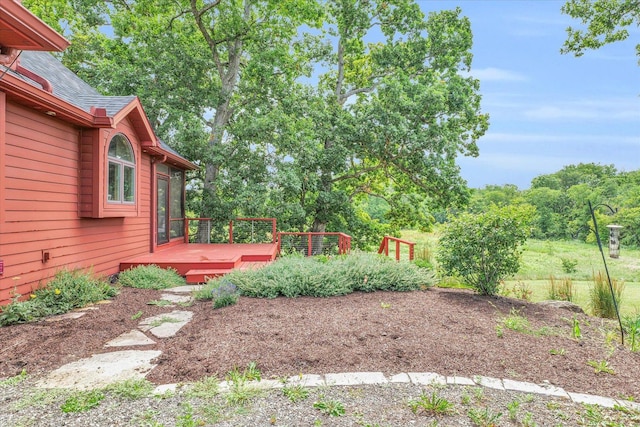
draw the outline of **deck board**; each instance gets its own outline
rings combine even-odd
[[[120,264],[120,272],[139,265],[157,265],[163,268],[172,268],[185,277],[190,270],[203,270],[230,271],[236,268],[242,268],[247,262],[256,263],[270,263],[277,255],[277,244],[178,244],[153,253],[124,260]]]

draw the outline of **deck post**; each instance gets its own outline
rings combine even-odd
[[[233,242],[233,220],[230,220],[229,223],[229,244],[232,244]]]

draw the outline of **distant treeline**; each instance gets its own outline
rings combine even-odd
[[[508,184],[502,186],[490,185],[482,189],[474,190],[467,208],[469,212],[484,212],[491,204],[501,206],[527,204],[536,207],[536,215],[532,232],[532,237],[540,239],[577,239],[587,241],[595,239],[588,203],[590,201],[595,211],[601,238],[606,245],[608,237],[607,225],[612,224],[622,225],[622,245],[640,247],[640,170],[628,172],[620,172],[612,165],[582,164],[566,166],[559,171],[551,174],[541,175],[532,180],[530,189],[520,191],[516,185]]]

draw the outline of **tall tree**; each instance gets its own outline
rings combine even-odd
[[[339,224],[351,209],[353,199],[360,194],[384,196],[391,205],[391,216],[401,217],[412,209],[419,210],[425,200],[432,206],[463,202],[468,195],[455,160],[459,154],[478,155],[476,141],[488,127],[488,117],[480,112],[480,99],[477,80],[464,75],[471,65],[472,38],[469,20],[461,16],[460,9],[430,14],[427,20],[413,0],[331,0],[326,2],[328,15],[324,30],[324,46],[331,47],[321,59],[322,71],[304,117],[314,125],[298,149],[306,155],[294,159],[308,189],[305,208],[310,219],[312,231],[324,232],[329,224]]]
[[[627,39],[629,35],[628,27],[640,27],[640,2],[636,0],[569,0],[562,8],[562,12],[580,21],[586,27],[580,30],[570,26],[567,30],[568,36],[561,51],[563,53],[573,53],[577,56],[583,55],[586,49],[597,49],[607,44]],[[640,59],[640,42],[636,46],[636,54]]]

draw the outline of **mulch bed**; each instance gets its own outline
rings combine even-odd
[[[0,328],[0,378],[16,375],[24,369],[30,374],[41,375],[62,365],[98,353],[114,351],[103,346],[106,342],[137,327],[139,320],[131,317],[142,310],[142,318],[169,312],[176,309],[193,311],[194,317],[175,337],[159,340],[152,346],[130,348],[159,349],[162,353],[148,379],[159,384],[192,381],[214,374],[222,378],[226,372],[256,362],[264,378],[306,374],[365,371],[381,371],[387,374],[403,372],[436,372],[440,374],[468,376],[481,375],[540,383],[546,381],[570,391],[614,397],[632,397],[640,401],[640,354],[621,347],[618,340],[606,340],[606,331],[615,329],[617,323],[577,314],[582,334],[581,340],[571,338],[573,312],[504,297],[483,297],[466,290],[439,289],[402,293],[380,292],[354,294],[333,298],[257,299],[241,297],[237,305],[214,310],[210,302],[198,302],[187,308],[147,306],[148,301],[160,299],[160,291],[124,288],[111,304],[98,305],[79,319],[54,322],[46,321]],[[533,331],[543,328],[552,333],[545,334],[516,332],[507,328],[499,335],[496,326],[513,308],[527,318]],[[587,363],[606,361],[616,374],[598,373]]]

